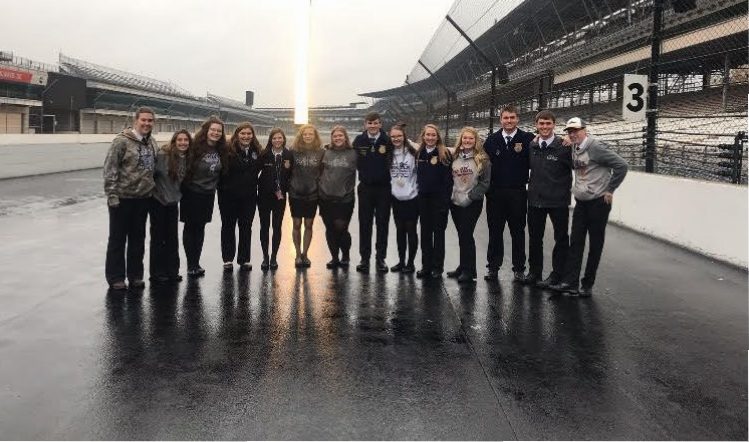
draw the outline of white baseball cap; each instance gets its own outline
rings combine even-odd
[[[578,117],[573,117],[568,120],[565,127],[565,130],[576,129],[581,129],[586,127],[585,123]]]

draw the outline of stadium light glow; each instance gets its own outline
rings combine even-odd
[[[297,17],[297,39],[295,87],[295,103],[294,124],[304,124],[308,123],[308,90],[307,86],[309,42],[309,29],[311,0],[298,0]]]

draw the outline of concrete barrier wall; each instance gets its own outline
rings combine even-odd
[[[104,143],[70,144],[46,144],[24,145],[12,145],[0,146],[0,179],[87,169],[102,167],[110,142]]]
[[[107,134],[1,134],[0,139],[0,179],[96,168],[102,166],[108,149],[115,135]],[[171,138],[172,133],[161,133],[154,136],[160,144],[168,142]],[[267,142],[267,136],[259,136],[262,146]]]
[[[116,134],[83,134],[73,133],[71,134],[0,134],[0,146],[7,146],[11,145],[18,146],[24,145],[75,144],[111,143]],[[171,133],[160,133],[153,136],[160,142],[165,142],[171,139]]]
[[[746,268],[748,264],[749,219],[748,187],[636,172],[629,172],[624,182],[615,194],[610,220],[633,229],[676,244],[714,258]]]

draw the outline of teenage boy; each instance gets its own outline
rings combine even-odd
[[[359,246],[361,261],[356,270],[363,273],[369,272],[371,252],[372,227],[373,219],[376,220],[376,270],[384,274],[389,270],[385,260],[387,253],[388,230],[390,218],[390,204],[391,192],[390,161],[393,151],[393,146],[389,137],[382,129],[382,122],[379,114],[373,111],[365,116],[365,130],[354,139],[353,146],[357,153],[357,167],[359,178],[358,194]]]
[[[527,186],[529,171],[529,146],[535,135],[518,129],[518,109],[510,104],[500,111],[500,123],[503,129],[490,135],[485,142],[484,147],[492,162],[490,188],[486,195],[487,221],[489,229],[489,241],[487,253],[488,272],[484,279],[488,281],[498,281],[498,273],[503,261],[504,250],[503,235],[505,224],[509,226],[512,242],[512,267],[515,282],[523,282],[526,258],[525,249],[525,232],[527,205]]]
[[[143,264],[146,223],[152,192],[155,186],[153,175],[157,148],[157,144],[151,135],[155,117],[153,110],[142,106],[135,113],[132,129],[128,128],[114,138],[105,160],[103,170],[104,186],[109,212],[109,234],[106,254],[105,275],[111,289],[116,290],[127,290],[126,277],[132,288],[137,289],[145,287],[143,279]]]
[[[627,165],[625,161],[602,142],[587,135],[586,126],[580,118],[575,117],[568,120],[565,129],[573,145],[572,153],[575,181],[572,191],[575,197],[576,205],[573,211],[573,218],[570,239],[570,247],[563,278],[560,283],[549,287],[560,292],[576,293],[583,298],[591,296],[594,283],[603,248],[606,226],[613,199],[613,193],[623,181],[627,172]],[[579,281],[580,272],[587,234],[590,238],[589,250],[584,277]]]
[[[554,135],[555,117],[552,112],[545,110],[536,114],[535,121],[538,137],[530,144],[530,175],[528,189],[528,211],[527,215],[529,242],[528,251],[529,272],[525,278],[525,282],[545,288],[559,283],[563,274],[569,246],[568,228],[569,224],[569,206],[571,198],[572,174],[572,159],[571,148],[562,145],[562,139]],[[543,241],[547,216],[551,219],[555,243],[552,254],[552,271],[548,278],[542,281],[543,265]]]

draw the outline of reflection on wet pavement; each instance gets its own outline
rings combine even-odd
[[[0,218],[0,275],[4,284],[0,317],[0,380],[0,430],[11,439],[747,439],[747,274],[611,226],[594,298],[579,299],[512,284],[509,270],[503,269],[500,282],[460,286],[451,280],[424,282],[402,274],[362,275],[351,269],[328,270],[323,224],[316,220],[310,270],[295,271],[290,241],[290,223],[286,219],[279,271],[221,272],[218,221],[208,225],[203,263],[207,277],[170,287],[123,294],[108,293],[102,274],[107,225],[103,201],[97,198],[68,206],[15,212]],[[486,228],[480,221],[477,231],[479,263],[485,251]],[[448,250],[458,250],[452,224],[448,229]],[[19,181],[10,199],[26,199]],[[448,253],[447,269],[456,264],[457,253]],[[85,173],[65,177],[96,181]],[[64,198],[64,184],[54,198]]]

